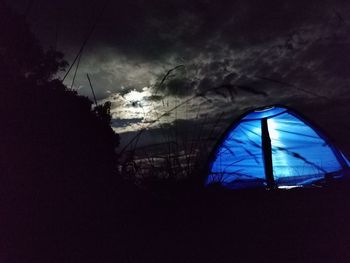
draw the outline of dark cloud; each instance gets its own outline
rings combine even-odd
[[[154,1],[134,0],[136,1],[108,1],[102,16],[99,20],[92,41],[93,45],[108,46],[116,49],[120,52],[138,57],[161,59],[174,52],[192,57],[193,51],[214,51],[221,47],[220,42],[240,48],[250,45],[256,45],[297,30],[306,25],[311,25],[328,22],[334,15],[335,10],[342,13],[349,9],[345,1],[286,1],[282,3],[278,1],[210,1],[206,0],[184,1],[180,0]],[[34,2],[28,14],[36,30],[47,42],[54,41],[56,28],[59,28],[59,42],[79,45],[93,23],[103,8],[104,1],[87,1],[78,0],[48,1],[38,0]],[[25,5],[23,0],[13,0],[13,4],[24,11]]]
[[[144,119],[142,118],[132,118],[126,119],[114,118],[111,123],[111,126],[114,127],[125,127],[131,125],[131,124],[135,124],[139,123]]]
[[[144,99],[151,103],[166,104],[167,98],[185,99],[196,94],[203,94],[209,98],[196,97],[194,106],[188,106],[193,113],[200,104],[203,111],[199,114],[199,119],[213,118],[224,111],[228,120],[249,108],[275,103],[280,103],[294,106],[303,105],[313,105],[306,109],[321,107],[325,104],[343,98],[349,98],[350,72],[349,58],[350,54],[350,23],[347,18],[350,8],[348,1],[336,1],[332,0],[320,1],[313,0],[309,1],[258,1],[160,0],[136,0],[132,1],[108,1],[105,11],[99,20],[83,54],[75,83],[81,94],[91,96],[90,88],[86,79],[86,73],[90,74],[98,99],[112,99],[126,94],[133,90],[140,91],[149,86],[154,94],[149,94]],[[73,58],[103,7],[104,1],[63,0],[59,1],[36,0],[30,9],[26,8],[28,1],[14,0],[10,2],[19,10],[28,10],[27,17],[39,39],[46,46],[56,46],[65,52],[69,61]],[[132,125],[142,122],[141,118],[124,118],[115,120],[113,125]],[[160,141],[161,131],[155,129],[154,134],[150,131],[145,132],[145,141]],[[181,69],[174,71],[164,82],[161,87],[157,87],[166,72],[179,65],[185,65]],[[197,121],[192,113],[186,125],[180,126],[185,130]],[[221,86],[224,88],[215,92],[206,92]],[[345,106],[341,109],[348,114],[350,108]],[[66,83],[71,84],[72,75],[68,76]],[[115,102],[114,108],[121,106]]]
[[[145,99],[149,101],[162,101],[160,100],[164,99],[164,97],[160,95],[152,95],[145,98]]]

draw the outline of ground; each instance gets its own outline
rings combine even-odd
[[[2,253],[2,262],[161,262],[310,262],[347,262],[350,255],[350,228],[348,223],[350,219],[350,212],[348,208],[349,184],[320,189],[298,189],[290,191],[223,191],[209,190],[169,197],[160,197],[125,183],[115,188],[115,192],[106,196],[104,202],[99,201],[94,204],[74,204],[74,200],[66,207],[57,207],[53,204],[40,203],[37,207],[27,207],[27,211],[14,210],[18,217],[13,222],[17,227],[12,229],[5,244],[6,248]]]

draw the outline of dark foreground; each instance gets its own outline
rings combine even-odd
[[[129,185],[123,184],[105,191],[105,195],[74,198],[63,201],[47,197],[28,200],[20,199],[12,200],[12,207],[5,207],[6,214],[1,214],[1,262],[170,262],[350,262],[350,228],[349,185],[345,184],[323,189],[303,189],[288,191],[268,192],[251,191],[235,192],[211,191],[186,194],[168,197],[158,197],[137,189]]]

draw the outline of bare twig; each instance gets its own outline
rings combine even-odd
[[[179,68],[184,67],[186,66],[183,65],[179,65],[175,67],[167,71],[167,72],[163,77],[160,83],[155,91],[155,93],[156,95],[160,87],[162,87],[162,86],[171,73]]]
[[[73,89],[74,84],[75,80],[78,70],[80,63],[82,55],[83,54],[80,54],[78,60],[75,70],[72,81],[71,85],[71,89]]]
[[[97,106],[97,101],[93,87],[89,76],[87,73],[86,75],[89,82],[90,87],[93,95],[95,106]]]
[[[268,81],[276,83],[287,86],[296,90],[298,90],[311,95],[317,97],[327,100],[331,100],[331,99],[325,96],[299,87],[297,87],[293,84],[292,84],[278,80],[273,79],[265,77],[262,77],[256,76],[257,78]]]
[[[102,8],[94,23],[92,25],[89,31],[80,48],[72,63],[65,74],[62,79],[62,82],[65,82],[64,81],[70,72],[72,68],[82,53],[87,43],[94,31],[99,20],[102,16],[106,8],[107,4],[109,1],[110,0],[106,0],[103,7]]]

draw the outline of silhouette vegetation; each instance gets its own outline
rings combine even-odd
[[[26,23],[23,16],[16,14],[2,2],[0,23],[2,32],[0,40],[1,94],[3,102],[1,106],[2,122],[3,156],[7,163],[15,162],[7,171],[12,174],[20,172],[39,175],[47,172],[54,173],[86,173],[85,178],[93,174],[109,174],[113,169],[114,149],[119,143],[119,137],[110,127],[110,102],[92,108],[92,103],[88,98],[77,95],[76,91],[67,88],[56,76],[59,71],[63,71],[68,64],[63,58],[63,54],[51,48],[45,52],[41,47]],[[27,166],[16,165],[23,162]]]
[[[164,137],[170,139],[163,144],[153,146],[166,148],[168,152],[157,159],[163,159],[162,166],[158,166],[153,155],[146,158],[152,178],[142,181],[153,180],[151,184],[169,198],[160,198],[119,179],[116,164],[121,162],[114,149],[119,145],[119,137],[111,128],[110,102],[99,105],[65,86],[55,75],[68,67],[61,53],[54,49],[44,50],[29,29],[24,16],[17,14],[5,4],[0,1],[0,165],[0,262],[7,262],[157,262],[348,262],[350,254],[348,247],[350,237],[348,199],[349,195],[348,184],[331,186],[327,189],[297,189],[293,191],[228,191],[214,187],[205,191],[193,192],[192,183],[198,187],[199,181],[191,181],[180,184],[176,177],[183,174],[189,178],[204,165],[196,157],[197,149],[206,151],[206,142],[215,140],[219,124],[223,120],[224,112],[218,115],[215,122],[208,124],[206,119],[196,122],[192,133],[182,142],[177,135],[177,122],[172,134],[165,134],[170,130],[163,128]],[[149,148],[137,147],[139,139],[146,129],[194,98],[202,97],[205,103],[210,103],[209,95],[213,94],[233,100],[239,91],[265,97],[268,93],[246,86],[225,84],[200,92],[182,103],[177,104],[138,132],[119,152],[128,156],[122,167],[122,175],[135,176],[142,172],[135,159],[138,151],[148,152]],[[168,71],[159,84],[161,89],[174,70],[181,66]],[[165,175],[163,181],[159,179],[158,174]]]
[[[16,258],[18,263],[22,261],[21,255],[29,251],[35,255],[34,247],[28,247],[32,239],[41,240],[39,249],[41,254],[53,255],[51,250],[45,251],[45,239],[73,242],[75,236],[81,236],[84,231],[78,228],[84,219],[86,227],[94,228],[98,222],[97,218],[103,215],[106,205],[113,190],[112,183],[115,179],[115,148],[119,143],[119,137],[110,126],[110,102],[93,107],[92,102],[86,97],[78,96],[76,92],[67,88],[55,75],[65,69],[68,63],[63,59],[63,54],[51,48],[45,51],[31,32],[23,16],[16,13],[1,1],[0,8],[0,93],[1,100],[0,107],[1,126],[0,131],[1,144],[0,151],[1,174],[0,187],[0,198],[5,205],[1,206],[3,238],[9,244],[5,254],[10,258],[0,260],[7,262]],[[58,231],[52,228],[55,224],[58,229],[66,227],[63,220],[69,220],[69,226],[75,229],[76,234],[67,234],[67,230]],[[80,248],[87,249],[86,243],[82,243]]]

